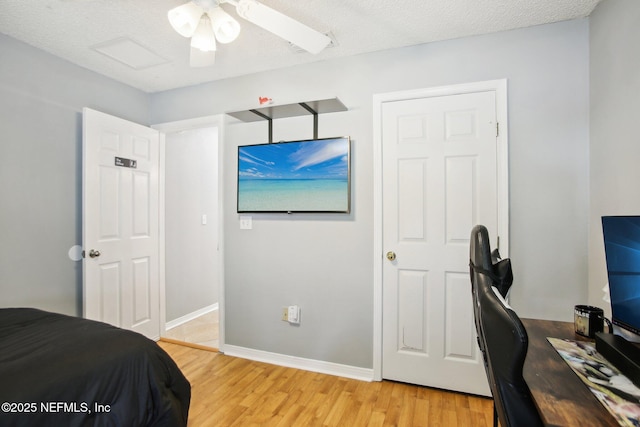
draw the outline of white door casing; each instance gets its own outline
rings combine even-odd
[[[83,290],[83,315],[87,318],[101,321],[138,332],[152,339],[158,339],[160,331],[159,205],[159,131],[90,109],[84,108],[83,113],[83,247],[85,251]]]
[[[503,81],[378,96],[373,104],[379,120],[376,136],[376,154],[380,163],[376,163],[377,190],[376,251],[375,300],[378,304],[374,312],[378,322],[374,327],[375,338],[374,378],[385,378],[483,395],[489,395],[482,359],[476,344],[468,268],[469,234],[474,224],[481,223],[506,241],[504,203],[498,200],[506,188],[505,153],[498,142],[497,127],[497,90],[507,88]],[[393,261],[383,258],[389,251],[396,257]],[[504,256],[509,247],[501,247]]]

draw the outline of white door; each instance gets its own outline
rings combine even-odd
[[[83,112],[83,246],[85,251],[84,268],[84,316],[138,332],[152,339],[157,339],[160,333],[159,288],[159,131],[86,108]]]
[[[383,302],[382,353],[382,377],[389,379],[475,394],[490,395],[481,355],[476,344],[469,273],[469,236],[473,226],[481,222],[491,230],[497,230],[496,107],[495,91],[474,93],[387,102],[382,105],[382,182],[383,250],[388,257],[383,261],[382,282]]]

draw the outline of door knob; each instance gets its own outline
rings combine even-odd
[[[89,255],[91,258],[95,258],[100,256],[100,252],[97,250],[91,249],[89,253]]]
[[[389,261],[394,261],[396,259],[396,255],[395,252],[391,251],[390,251],[388,252],[387,252],[386,256]]]

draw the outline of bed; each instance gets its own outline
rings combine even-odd
[[[0,426],[66,425],[70,426],[186,426],[191,393],[190,384],[173,361],[156,343],[137,333],[99,322],[28,308],[9,308],[0,310]]]

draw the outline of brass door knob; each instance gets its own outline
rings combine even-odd
[[[387,252],[386,256],[389,261],[394,261],[396,259],[396,255],[395,252],[391,251],[390,251],[388,252]]]

